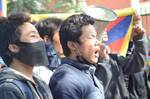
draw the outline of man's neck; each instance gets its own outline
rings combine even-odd
[[[11,68],[17,71],[26,76],[33,82],[34,82],[33,77],[33,66],[30,66],[23,63],[16,59],[13,59],[13,60],[10,65],[10,69]]]

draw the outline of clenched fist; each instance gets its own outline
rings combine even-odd
[[[141,16],[139,14],[135,13],[134,20],[134,25],[132,31],[132,38],[134,39],[138,39],[142,38],[145,33],[145,29],[141,26]]]

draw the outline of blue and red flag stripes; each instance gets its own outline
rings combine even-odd
[[[132,15],[123,17],[116,18],[118,19],[108,24],[107,30],[108,36],[108,41],[105,43],[110,46],[111,51],[118,53],[119,53],[122,46],[121,45],[123,44],[125,37],[128,32],[128,29],[131,23],[132,17]]]
[[[146,66],[150,66],[150,48],[148,51],[147,61]],[[149,45],[148,47],[150,47]]]
[[[6,0],[0,0],[0,16],[6,16],[6,9],[7,11],[6,4]]]
[[[148,55],[150,58],[150,50],[149,48]]]
[[[123,11],[125,11],[125,14],[121,12],[121,15],[119,12],[118,17],[116,20],[109,23],[106,28],[107,28],[108,41],[106,43],[109,47],[112,53],[116,53],[124,56],[126,55],[127,50],[131,35],[133,22],[133,16],[134,12],[133,9],[128,9]],[[129,11],[130,13],[128,14],[127,12]],[[122,11],[121,9],[120,11]],[[130,11],[131,10],[133,11]]]

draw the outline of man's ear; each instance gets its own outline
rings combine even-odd
[[[48,35],[45,35],[43,38],[44,41],[47,42],[49,41],[49,39]]]
[[[76,47],[75,42],[69,41],[67,43],[68,48],[73,51],[77,50],[76,49]]]
[[[8,48],[11,52],[15,53],[19,52],[19,47],[15,44],[9,44]]]

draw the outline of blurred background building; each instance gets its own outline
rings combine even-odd
[[[12,12],[18,12],[22,11],[33,14],[42,14],[59,13],[70,13],[81,12],[84,7],[84,6],[91,5],[98,5],[106,7],[114,10],[119,9],[127,8],[132,7],[136,9],[137,9],[138,13],[140,13],[142,16],[142,23],[147,32],[147,35],[150,35],[150,0],[0,0],[0,16],[5,16]]]

